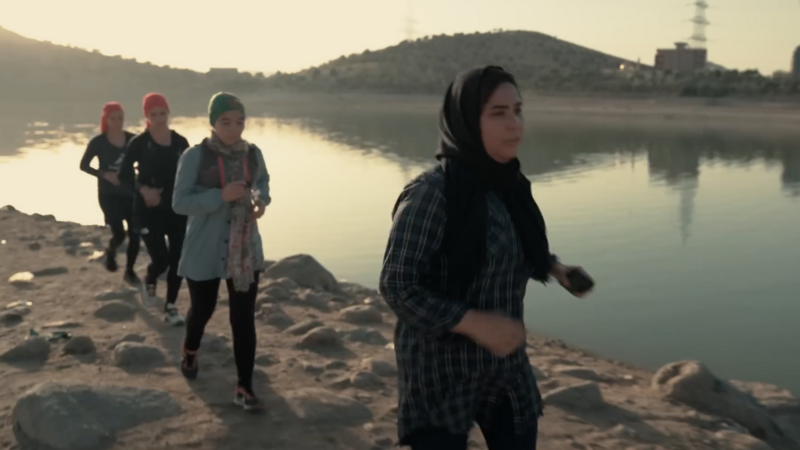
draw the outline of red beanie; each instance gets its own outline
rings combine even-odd
[[[169,107],[167,102],[164,96],[160,94],[156,93],[150,93],[144,96],[143,103],[143,111],[146,118],[152,109],[159,107],[164,107],[169,113]],[[147,126],[150,127],[150,123],[147,119]]]
[[[122,112],[123,109],[120,103],[116,102],[109,102],[103,105],[101,115],[101,133],[105,134],[108,128],[107,121],[109,115],[113,112],[118,111]]]

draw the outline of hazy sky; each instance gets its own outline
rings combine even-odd
[[[28,37],[77,46],[173,66],[204,70],[210,67],[237,67],[243,70],[271,72],[299,70],[340,56],[393,45],[405,38],[405,17],[411,4],[417,36],[461,32],[486,31],[499,28],[541,31],[578,44],[630,59],[641,58],[642,62],[652,64],[656,47],[669,47],[691,35],[694,10],[690,0],[302,0],[148,0],[126,1],[94,0],[0,0],[0,25]],[[730,68],[758,68],[764,73],[789,69],[793,49],[800,44],[800,0],[708,0],[711,5],[708,14],[709,60]]]

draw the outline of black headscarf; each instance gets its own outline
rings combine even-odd
[[[490,191],[497,193],[506,206],[522,244],[527,262],[533,266],[532,278],[545,283],[552,266],[544,219],[532,196],[530,182],[521,172],[518,158],[506,163],[499,163],[489,156],[482,142],[480,127],[480,116],[486,97],[503,81],[516,85],[513,76],[499,67],[488,66],[465,71],[458,75],[447,91],[440,114],[440,130],[439,147],[436,157],[441,161],[446,181],[445,193],[447,208],[447,223],[442,249],[447,258],[447,291],[463,293],[474,281],[485,262],[486,249],[488,208],[486,194]]]

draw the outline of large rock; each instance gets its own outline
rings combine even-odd
[[[51,347],[49,342],[40,337],[33,337],[22,342],[0,355],[0,361],[11,363],[38,362],[42,362],[48,359]]]
[[[299,254],[282,259],[265,270],[264,275],[265,278],[279,279],[283,277],[289,278],[302,287],[318,290],[322,290],[330,292],[339,292],[338,283],[334,276],[315,259],[311,255]]]
[[[556,366],[552,371],[556,373],[588,381],[600,382],[605,380],[595,371],[586,367],[576,366]]]
[[[357,305],[345,308],[340,311],[340,318],[344,321],[357,325],[378,324],[383,322],[383,318],[381,313],[375,306],[369,305]]]
[[[315,350],[315,349],[334,348],[342,346],[342,340],[337,331],[332,328],[323,326],[313,329],[304,335],[298,346],[301,348]]]
[[[791,449],[800,448],[800,444],[793,443],[761,404],[752,396],[736,388],[730,383],[718,378],[702,363],[695,361],[682,361],[669,364],[661,368],[652,379],[652,388],[668,400],[683,403],[703,412],[730,419],[745,427],[752,435],[767,442],[777,449]]]
[[[112,301],[104,305],[94,312],[95,317],[111,322],[120,322],[133,320],[136,314],[136,309],[129,304],[117,301]]]
[[[88,355],[96,352],[96,346],[93,340],[88,336],[75,336],[63,346],[63,353],[70,355]]]
[[[146,370],[153,367],[165,364],[167,358],[159,348],[135,342],[123,342],[116,346],[114,353],[114,358],[115,364],[119,367],[127,368],[135,370]]]
[[[282,330],[292,326],[294,323],[293,319],[277,305],[273,304],[264,304],[262,306],[260,314],[266,324],[270,325]]]
[[[317,309],[322,312],[330,312],[331,310],[327,299],[312,290],[305,290],[298,295],[297,300],[297,304],[304,307]]]
[[[307,319],[296,324],[283,331],[286,333],[299,336],[305,334],[311,330],[315,328],[321,327],[324,325],[321,321],[314,319]]]
[[[605,402],[598,384],[590,382],[554,389],[543,396],[544,404],[566,409],[595,410],[600,409],[606,406]]]
[[[351,376],[350,381],[351,386],[357,389],[372,391],[380,390],[386,387],[386,385],[382,379],[375,373],[363,371],[358,371]]]
[[[724,430],[715,433],[715,439],[720,446],[720,448],[727,450],[773,450],[773,447],[762,441],[748,434],[745,434],[730,430]]]
[[[386,361],[369,358],[367,358],[362,361],[361,367],[365,370],[381,377],[385,377],[389,378],[397,376],[397,369],[393,363]]]
[[[327,390],[319,388],[302,388],[286,392],[285,398],[290,407],[298,417],[313,424],[324,425],[356,426],[361,425],[372,420],[373,416],[369,408],[360,402],[352,398],[341,396]]]
[[[179,415],[182,409],[165,391],[101,384],[87,384],[76,382],[45,382],[34,387],[19,398],[11,415],[19,441],[31,441],[59,450],[95,450],[113,443],[116,433],[147,423]]]
[[[376,345],[383,346],[390,342],[380,331],[364,327],[359,327],[346,333],[345,338],[353,342],[357,342],[372,345]]]

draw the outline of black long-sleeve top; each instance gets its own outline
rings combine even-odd
[[[90,140],[80,162],[80,169],[85,172],[98,178],[98,191],[100,195],[133,195],[133,183],[122,183],[118,186],[115,186],[102,177],[103,173],[111,171],[114,172],[118,171],[123,159],[125,148],[116,146],[109,141],[106,134],[100,134]],[[135,135],[125,131],[125,138],[126,146]],[[98,159],[98,168],[96,169],[91,166],[92,161],[96,158]]]
[[[145,186],[162,189],[160,203],[155,209],[165,211],[172,211],[172,198],[179,157],[189,146],[187,139],[173,130],[171,137],[171,142],[169,146],[163,146],[155,142],[148,129],[132,139],[129,143],[120,167],[120,182],[135,182],[135,187],[137,191],[137,198],[142,199],[138,191],[141,186]],[[134,177],[134,163],[137,163],[137,173]]]

